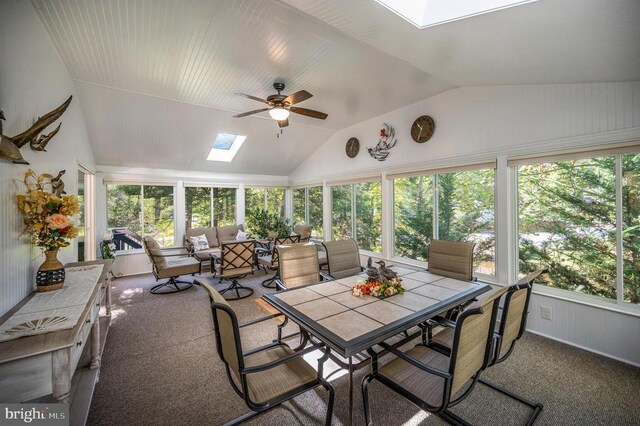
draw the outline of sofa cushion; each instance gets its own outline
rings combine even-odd
[[[218,244],[216,245],[221,245],[222,243],[234,241],[239,230],[245,231],[242,224],[238,225],[232,225],[220,227],[216,228],[218,240]]]
[[[204,234],[206,237],[209,244],[209,247],[213,248],[218,246],[218,240],[217,231],[215,227],[211,227],[209,228],[194,228],[186,230],[185,235],[187,238],[199,236]]]
[[[210,248],[206,235],[202,234],[203,235],[191,237],[189,238],[194,248],[195,253],[196,252],[210,249]]]

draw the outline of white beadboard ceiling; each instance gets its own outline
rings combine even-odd
[[[98,164],[224,172],[288,175],[335,131],[458,86],[640,80],[640,2],[636,0],[544,0],[427,29],[419,30],[372,0],[117,0],[31,0],[75,83]],[[266,113],[242,119],[231,118],[236,113],[262,108],[260,103],[233,95],[236,91],[264,97],[275,92],[271,86],[275,80],[286,82],[285,94],[305,89],[315,96],[299,105],[329,113],[326,122],[293,114],[281,138],[276,138],[277,128]],[[232,164],[208,163],[205,159],[217,131],[230,131],[247,135],[247,141]]]

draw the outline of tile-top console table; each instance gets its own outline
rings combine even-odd
[[[31,294],[0,319],[0,402],[47,402],[70,403],[70,424],[85,424],[95,384],[98,380],[101,356],[111,318],[109,270],[112,260],[95,261],[66,264],[65,288],[57,291]],[[105,315],[100,315],[101,307],[105,307]]]

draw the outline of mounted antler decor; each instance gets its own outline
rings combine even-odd
[[[386,123],[384,123],[383,127],[380,131],[379,141],[374,148],[367,148],[370,155],[375,159],[379,161],[385,161],[390,153],[390,149],[396,145],[397,141],[395,137],[395,133],[394,128]]]
[[[71,95],[63,104],[38,119],[28,130],[13,137],[8,137],[2,134],[2,122],[5,118],[3,111],[0,109],[0,158],[11,160],[16,164],[30,164],[24,160],[20,150],[21,147],[29,143],[32,150],[37,151],[46,151],[46,146],[49,142],[59,131],[61,123],[51,132],[48,134],[39,135],[43,130],[63,115],[72,100]]]

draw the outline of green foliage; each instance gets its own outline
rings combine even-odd
[[[269,212],[261,208],[254,208],[248,212],[248,214],[246,218],[247,226],[252,236],[259,238],[266,238],[272,236],[269,234],[274,234],[278,237],[283,237],[291,235],[293,226],[289,220],[282,217],[277,213],[273,212]]]
[[[428,244],[433,232],[433,181],[432,176],[417,176],[398,179],[394,180],[394,188],[395,248],[395,255],[424,261],[428,261]]]
[[[547,285],[578,292],[615,299],[617,268],[616,239],[615,156],[532,165],[520,167],[518,176],[519,184],[520,272],[525,273],[539,267],[547,267],[549,271]],[[640,303],[640,275],[637,262],[640,252],[640,211],[639,186],[640,155],[622,155],[623,180],[622,203],[624,300],[633,303]]]

